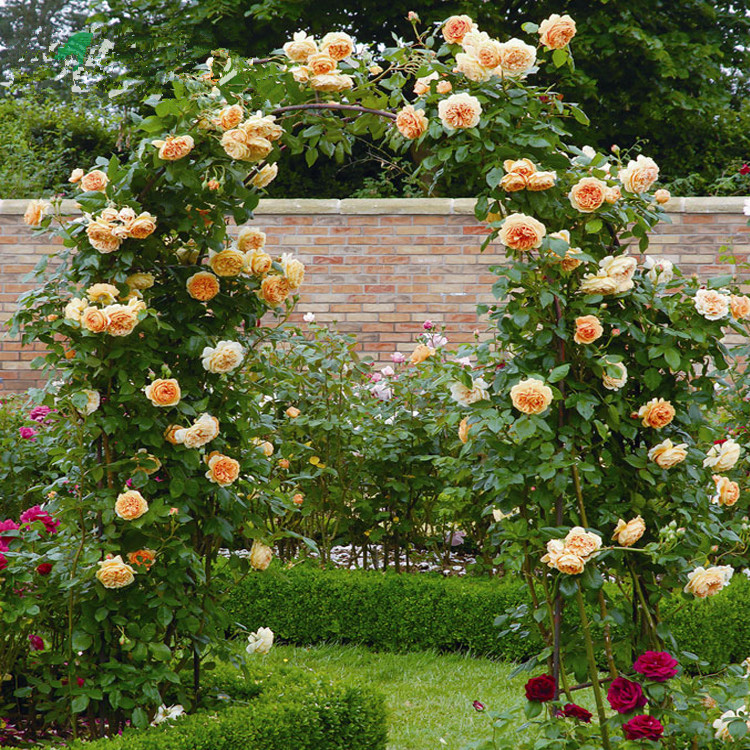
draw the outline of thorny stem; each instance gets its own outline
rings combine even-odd
[[[315,110],[324,110],[353,111],[370,114],[375,114],[389,119],[396,120],[396,114],[387,111],[369,108],[357,105],[318,103],[309,103],[311,104],[290,105],[272,110],[271,114],[276,115],[292,111]]]

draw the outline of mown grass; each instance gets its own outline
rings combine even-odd
[[[276,645],[267,657],[270,667],[275,663],[290,663],[339,680],[370,685],[383,693],[386,699],[390,732],[388,750],[459,750],[470,742],[490,737],[491,731],[487,716],[473,707],[473,701],[478,700],[488,708],[508,711],[524,701],[523,685],[528,675],[510,679],[511,665],[493,660],[462,655],[425,652],[407,654],[375,653],[361,647],[323,645],[305,648]]]

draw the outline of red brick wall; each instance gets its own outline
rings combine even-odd
[[[269,253],[294,252],[308,266],[298,311],[315,313],[318,322],[337,321],[341,329],[356,333],[364,352],[384,361],[397,348],[407,353],[425,318],[445,325],[451,343],[470,340],[474,329],[484,327],[474,314],[478,302],[492,302],[490,288],[495,278],[488,268],[503,261],[502,248],[495,245],[480,253],[483,230],[473,217],[471,199],[351,200],[270,200],[262,202],[256,214],[255,225],[267,232]],[[750,233],[740,198],[674,198],[668,207],[673,224],[662,224],[655,233],[649,254],[660,254],[680,265],[683,271],[707,276],[730,272],[731,267],[717,263],[721,246],[727,246],[744,262],[750,251]],[[20,293],[29,287],[21,281],[43,253],[54,252],[58,246],[35,239],[21,219],[27,201],[0,201],[0,320],[8,320]],[[29,370],[29,361],[38,354],[8,339],[0,339],[0,391],[19,391],[39,383],[38,374]]]

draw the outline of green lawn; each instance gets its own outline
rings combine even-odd
[[[511,666],[505,663],[453,654],[444,655],[428,652],[408,654],[374,653],[360,646],[325,646],[305,648],[275,646],[266,658],[270,664],[287,662],[340,680],[363,683],[377,688],[385,695],[389,716],[390,739],[388,750],[459,750],[469,742],[489,737],[491,733],[487,716],[473,709],[472,702],[477,700],[497,710],[506,710],[523,701],[523,688],[527,675],[510,680]]]

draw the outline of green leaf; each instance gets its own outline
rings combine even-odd
[[[551,371],[547,379],[549,383],[556,383],[565,378],[568,373],[570,369],[570,364],[566,363],[555,368]]]
[[[599,232],[603,227],[603,223],[601,219],[597,218],[593,218],[586,223],[585,227],[587,234],[595,234]]]
[[[533,421],[526,416],[524,416],[516,420],[513,424],[513,430],[519,439],[523,441],[534,435],[536,431],[536,426]]]
[[[78,695],[72,700],[71,705],[71,712],[75,714],[83,712],[88,706],[90,700],[88,695]]]
[[[679,353],[676,349],[672,348],[668,348],[663,354],[665,360],[672,370],[680,370],[680,365],[681,359]]]
[[[554,64],[557,69],[565,65],[568,59],[568,54],[565,50],[561,49],[556,49],[553,53],[552,59]]]

